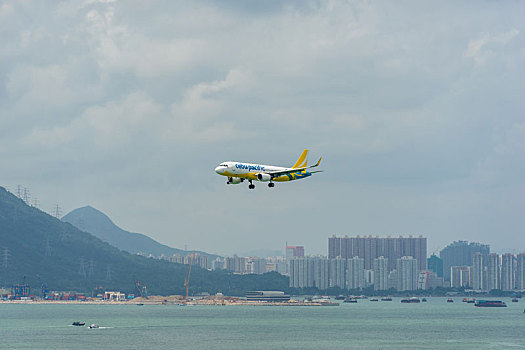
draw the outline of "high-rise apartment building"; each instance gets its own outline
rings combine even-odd
[[[517,255],[516,268],[516,289],[521,290],[525,290],[525,253],[522,253]]]
[[[457,241],[452,243],[440,251],[440,257],[443,261],[443,276],[445,281],[451,281],[451,266],[470,266],[472,262],[472,258],[473,254],[479,252],[485,257],[485,262],[490,250],[490,246],[474,242],[470,243],[466,241]]]
[[[347,288],[346,283],[346,278],[347,260],[340,257],[334,259],[330,259],[330,287],[338,287],[343,289]]]
[[[364,263],[364,258],[355,257],[347,260],[347,285],[348,289],[360,289],[365,287],[365,279],[364,272],[365,274]]]
[[[389,273],[388,266],[388,260],[382,256],[374,259],[374,290],[388,290],[388,277]]]
[[[366,287],[373,286],[374,282],[374,273],[373,269],[369,269],[371,270],[364,270],[364,285],[365,289]]]
[[[418,275],[417,288],[417,289],[424,290],[428,290],[430,287],[430,274],[434,272],[428,271],[420,271]]]
[[[334,235],[331,237],[329,237],[328,242],[328,259],[333,259],[337,257],[343,257],[348,258],[347,254],[345,253],[341,254],[341,240],[347,240],[348,236],[343,237],[345,238],[339,238]],[[347,249],[345,246],[344,253],[345,251],[346,253]]]
[[[427,266],[428,270],[433,272],[439,277],[443,277],[443,260],[434,254],[432,254],[427,260]]]
[[[325,290],[329,288],[330,284],[329,285],[330,275],[330,261],[325,258],[313,258],[314,282],[314,286],[321,290]]]
[[[515,272],[514,265],[514,255],[509,253],[501,255],[501,290],[514,290],[514,276]]]
[[[485,274],[484,261],[484,256],[478,252],[473,255],[472,259],[471,278],[472,286],[471,284],[472,289],[477,290],[485,290],[486,288]]]
[[[453,266],[449,269],[451,270],[450,274],[451,274],[450,286],[453,288],[469,288],[471,284],[470,274],[471,266]]]
[[[417,289],[426,290],[438,287],[443,287],[443,278],[438,276],[435,272],[431,271],[420,271],[418,275]]]
[[[304,257],[304,246],[286,246],[286,259],[291,259],[295,257]]]
[[[215,258],[217,259],[213,260],[211,265],[212,270],[224,269],[224,263],[223,259],[219,258]]]
[[[255,257],[257,258],[247,258],[246,266],[247,265],[246,271],[247,273],[256,274],[262,274],[266,273],[267,261],[265,260],[267,259]]]
[[[431,271],[428,277],[429,279],[429,288],[445,287],[444,286],[444,284],[443,277],[438,277],[438,275],[436,273],[432,272]]]
[[[224,261],[225,265],[224,268],[227,270],[242,274],[246,273],[246,258],[244,257],[239,257],[236,255],[232,256],[234,257],[226,257]]]
[[[167,257],[167,260],[174,263],[189,265],[190,261],[193,266],[198,266],[205,269],[212,269],[212,264],[210,261],[209,256],[205,255],[201,255],[198,253],[192,253],[186,255],[176,254],[172,255],[174,256]]]
[[[391,271],[396,268],[396,260],[404,256],[411,256],[415,258],[417,262],[417,270],[426,270],[427,248],[427,239],[421,236],[417,237],[410,236],[405,238],[401,236],[399,238],[371,236],[341,237],[337,237],[334,235],[328,239],[328,258],[331,259],[339,257],[346,259],[357,257],[364,258],[365,270],[372,270],[374,259],[381,256],[385,257],[389,262],[388,270]]]
[[[168,262],[169,261],[173,263],[184,264],[184,256],[180,254],[174,254],[174,255],[168,258]]]
[[[417,260],[410,256],[405,256],[397,260],[397,290],[402,291],[408,291],[417,289],[417,281],[418,277],[417,270]]]
[[[303,257],[296,257],[298,258],[293,258],[289,260],[289,273],[290,277],[289,282],[289,286],[295,288],[301,288],[310,287],[307,282],[308,282],[307,273],[308,272],[307,259]]]
[[[397,270],[393,269],[395,270],[390,271],[388,277],[388,289],[397,289],[398,283],[398,275]]]
[[[282,275],[288,275],[288,268],[286,258],[278,256],[280,257],[269,257],[266,259],[267,271],[267,272],[274,271],[279,273]]]
[[[487,290],[500,289],[501,287],[501,267],[500,256],[497,254],[493,253],[488,255],[487,272]]]
[[[289,260],[289,272],[290,278],[289,286],[295,288],[316,287],[323,291],[330,287],[330,262],[328,259],[320,257],[297,257]],[[341,284],[341,281],[337,282]]]

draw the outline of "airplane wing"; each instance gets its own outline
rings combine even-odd
[[[296,168],[285,170],[269,172],[265,172],[265,173],[270,175],[273,177],[272,178],[287,174],[301,172],[307,169],[313,168],[319,166],[322,158],[322,156],[315,165],[304,167]]]

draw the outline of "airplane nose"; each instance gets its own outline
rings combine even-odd
[[[223,167],[219,166],[215,168],[215,172],[219,174],[221,174],[223,171]]]

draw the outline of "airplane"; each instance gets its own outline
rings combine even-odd
[[[319,166],[322,158],[320,158],[316,164],[311,166],[307,166],[307,157],[309,150],[305,149],[300,156],[294,165],[291,168],[266,165],[229,161],[221,163],[215,168],[215,172],[220,175],[228,177],[226,184],[239,184],[247,179],[250,184],[249,189],[255,189],[254,181],[269,182],[268,187],[272,188],[275,186],[274,182],[283,182],[297,180],[305,178],[322,171],[306,171],[309,169]]]

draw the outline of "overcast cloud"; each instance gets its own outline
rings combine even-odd
[[[496,249],[509,248],[525,250],[524,218],[525,176],[525,2],[513,1],[423,2],[419,1],[101,1],[0,1],[0,130],[1,184],[13,190],[18,183],[28,187],[40,201],[40,207],[49,213],[57,202],[65,212],[89,204],[108,214],[120,226],[131,231],[144,233],[168,245],[225,254],[262,248],[281,249],[286,242],[305,246],[307,253],[326,253],[327,237],[333,234],[422,235],[429,237],[429,253],[457,239],[486,242]],[[230,186],[212,170],[220,161],[235,160],[287,166],[293,164],[303,148],[311,149],[310,163],[322,155],[324,172],[302,181],[280,184],[271,190],[261,183],[251,192],[246,185]]]

